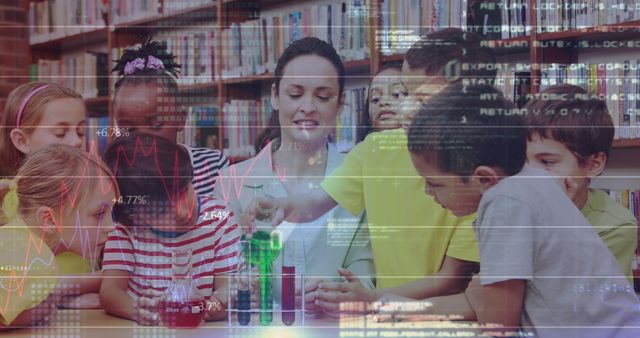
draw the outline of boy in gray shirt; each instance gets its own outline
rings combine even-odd
[[[544,171],[524,166],[526,155],[526,130],[521,123],[520,110],[515,110],[499,91],[490,86],[451,85],[431,99],[417,116],[408,133],[408,144],[414,166],[426,180],[425,191],[458,217],[478,212],[474,225],[478,240],[481,261],[479,275],[474,278],[464,294],[442,297],[435,303],[453,302],[460,305],[460,310],[467,319],[476,319],[490,333],[498,335],[523,335],[541,337],[640,337],[640,303],[613,256],[596,232],[572,202],[555,179]],[[437,314],[437,307],[429,311]]]

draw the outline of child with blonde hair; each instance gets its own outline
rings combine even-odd
[[[98,258],[109,233],[114,227],[111,215],[114,200],[120,195],[111,171],[98,159],[79,149],[66,145],[48,145],[30,155],[17,172],[14,181],[4,183],[0,189],[0,198],[6,201],[12,199],[18,203],[5,212],[8,203],[4,203],[0,216],[4,217],[15,210],[12,221],[0,227],[0,315],[0,328],[37,325],[47,322],[52,316],[61,297],[77,295],[82,292],[80,288],[60,277],[54,255],[64,252],[72,252],[86,258],[93,264]]]
[[[29,154],[44,146],[52,144],[63,144],[85,150],[86,112],[85,103],[80,95],[72,90],[58,84],[41,82],[31,82],[19,86],[10,92],[4,112],[0,118],[0,124],[5,128],[0,128],[0,176],[12,177]],[[70,252],[65,252],[55,257],[61,274],[75,276],[75,279],[70,281],[79,285],[87,294],[58,305],[66,307],[94,308],[99,306],[97,294],[100,287],[101,273],[94,271],[98,268],[90,264],[88,260],[82,258]],[[15,206],[15,199],[7,198],[6,205],[7,215],[0,222],[9,223],[16,213]],[[7,184],[5,180],[0,180],[0,187]]]

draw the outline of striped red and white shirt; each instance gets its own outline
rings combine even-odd
[[[172,252],[176,249],[192,249],[192,275],[195,287],[201,291],[205,297],[210,297],[214,288],[214,276],[235,271],[238,265],[242,264],[239,246],[240,229],[233,215],[223,202],[215,199],[201,196],[201,205],[199,217],[196,225],[191,231],[174,238],[167,238],[156,235],[147,228],[128,227],[118,224],[109,237],[104,250],[103,270],[122,270],[130,273],[130,277],[127,292],[135,301],[141,294],[141,290],[151,288],[163,292],[169,285],[173,276],[172,263]]]

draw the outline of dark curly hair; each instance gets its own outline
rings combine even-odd
[[[181,66],[175,60],[176,56],[168,52],[166,44],[158,41],[153,41],[148,36],[145,41],[139,48],[131,49],[126,49],[120,59],[113,61],[117,63],[111,72],[117,72],[121,76],[115,84],[115,92],[114,96],[117,96],[119,89],[125,85],[156,84],[161,84],[165,86],[167,92],[172,96],[176,96],[178,89],[177,78],[179,75]],[[126,65],[136,59],[140,59],[144,60],[144,68],[135,70],[132,74],[125,74]],[[165,69],[157,69],[147,68],[150,55],[162,61]]]

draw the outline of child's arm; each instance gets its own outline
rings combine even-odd
[[[102,285],[100,291],[100,300],[106,312],[112,315],[136,321],[142,325],[157,325],[159,322],[159,317],[157,313],[157,309],[158,299],[162,293],[151,290],[147,290],[143,296],[139,297],[137,303],[126,293],[130,277],[130,272],[121,270],[108,270],[104,272]]]
[[[520,321],[524,298],[525,286],[525,281],[520,279],[514,279],[495,283],[487,285],[480,285],[479,276],[475,276],[465,292],[466,297],[469,304],[476,314],[478,322],[484,326],[485,332],[489,334],[497,331],[503,334],[507,332],[513,332],[517,331],[520,325]],[[492,328],[495,324],[498,328]]]
[[[215,283],[215,290],[209,300],[207,304],[207,313],[206,320],[208,321],[223,320],[227,318],[228,298],[228,289],[229,277],[225,275],[216,275],[214,283]]]
[[[36,307],[23,311],[20,315],[7,326],[0,322],[0,331],[8,329],[12,329],[22,327],[27,327],[47,324],[56,313],[57,307],[58,296],[52,293]]]
[[[63,288],[67,291],[67,295],[73,294],[78,295],[88,293],[99,293],[102,279],[102,271],[95,272],[78,275],[73,275],[61,276],[58,286],[59,288]]]
[[[241,226],[246,230],[251,228],[256,218],[258,202],[262,205],[268,205],[275,202],[275,211],[273,211],[273,218],[272,223],[274,227],[282,223],[285,219],[290,222],[299,223],[312,222],[336,206],[337,202],[322,189],[316,189],[313,192],[275,199],[273,200],[261,197],[253,199],[247,207],[241,218]]]
[[[404,297],[415,299],[423,299],[460,293],[464,291],[468,284],[473,273],[478,272],[478,263],[461,260],[447,256],[445,256],[441,269],[435,274],[398,287],[374,290],[378,298],[384,294],[393,294]]]
[[[64,290],[66,295],[61,300],[59,306],[70,309],[96,309],[101,307],[99,300],[99,295],[102,278],[102,271],[99,271],[80,275],[70,275],[61,277],[58,286]]]
[[[446,256],[440,271],[435,274],[398,287],[381,289],[367,290],[362,283],[349,272],[342,269],[340,274],[347,278],[347,283],[332,282],[322,283],[322,287],[323,291],[315,293],[318,301],[316,304],[326,311],[337,311],[341,302],[351,302],[355,301],[370,302],[377,300],[386,294],[391,294],[412,299],[423,299],[462,293],[467,285],[472,274],[477,271],[478,267],[477,263],[460,260]]]
[[[458,320],[473,321],[477,320],[475,313],[468,302],[463,292],[458,294],[431,298],[420,301],[406,298],[394,295],[383,295],[377,303],[379,306],[376,314],[374,318],[378,322],[411,321]]]

